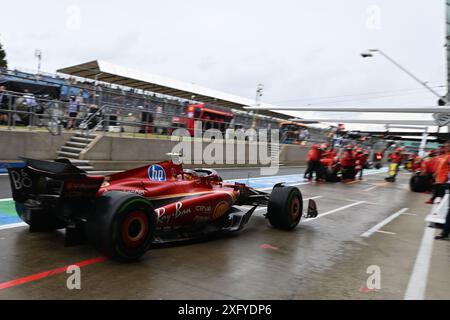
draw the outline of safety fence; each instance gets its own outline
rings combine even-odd
[[[217,129],[225,136],[235,130],[260,129],[279,129],[279,122],[274,120],[271,124],[254,121],[244,124],[236,122],[236,117],[227,120],[204,119],[196,117],[194,113],[186,112],[186,108],[173,108],[169,110],[159,105],[151,105],[139,106],[108,103],[101,106],[71,101],[66,101],[44,98],[27,93],[4,91],[0,93],[0,127],[9,130],[47,130],[54,135],[59,135],[66,130],[76,130],[88,134],[98,133],[123,135],[137,137],[169,137],[175,129],[185,128],[191,135],[200,134],[209,129]],[[279,130],[279,143],[297,143],[300,141],[291,138],[297,136],[298,132]],[[320,143],[325,141],[325,134],[319,131],[317,135],[307,140],[312,143]],[[77,108],[76,114],[69,112],[71,102],[75,104]],[[194,127],[195,121],[201,121],[201,128]],[[290,142],[286,137],[290,136]]]

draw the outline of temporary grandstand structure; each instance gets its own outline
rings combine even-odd
[[[64,74],[127,87],[175,97],[182,99],[197,101],[244,111],[244,107],[254,105],[256,101],[242,97],[226,93],[194,84],[184,82],[123,67],[101,60],[95,60],[93,61],[60,69],[57,71]],[[258,113],[259,114],[282,119],[287,119],[291,116],[267,110]],[[259,104],[263,107],[276,107],[266,104]]]

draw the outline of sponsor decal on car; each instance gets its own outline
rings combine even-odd
[[[218,203],[215,208],[214,211],[213,216],[212,214],[213,219],[216,219],[224,215],[228,210],[230,206],[229,205],[226,201],[222,201]]]
[[[11,180],[13,185],[16,190],[21,190],[22,188],[27,189],[32,187],[32,181],[24,169],[11,169],[10,172]]]
[[[210,213],[212,211],[212,207],[209,205],[197,205],[195,208],[195,212],[200,213]]]
[[[149,179],[153,181],[166,181],[166,174],[165,169],[161,166],[156,164],[149,167],[148,172]]]
[[[144,196],[145,195],[145,191],[144,190],[134,189],[120,189],[116,190],[119,191],[129,193],[140,195],[140,196]]]
[[[173,219],[177,219],[183,216],[192,213],[191,208],[183,208],[183,204],[182,202],[179,202],[175,203],[175,212],[172,214],[167,215],[166,208],[164,207],[159,208],[155,210],[155,212],[157,216],[158,223],[165,224],[169,224]]]

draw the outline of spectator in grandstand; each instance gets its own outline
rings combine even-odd
[[[35,107],[36,107],[37,103],[36,99],[34,95],[35,94],[30,93],[28,89],[25,89],[24,92],[24,96],[23,94],[24,101],[28,108],[31,109]]]
[[[306,141],[309,137],[309,131],[305,128],[300,131],[299,138],[300,142]]]
[[[74,129],[76,126],[76,122],[79,110],[79,104],[75,96],[71,96],[68,105],[68,112],[69,116],[68,129]]]
[[[163,113],[163,107],[160,105],[159,104],[156,108],[156,112],[154,121],[155,123],[155,133],[160,135],[165,134],[167,128],[163,125],[167,125],[166,121],[165,116]]]
[[[140,133],[153,133],[153,116],[152,114],[150,105],[146,102],[143,107],[138,107],[143,109],[143,111],[141,115],[141,121],[144,125],[140,128]]]
[[[6,90],[5,86],[0,85],[0,124],[6,124],[8,120],[8,113],[4,110],[8,110],[9,108],[9,97],[6,91]]]

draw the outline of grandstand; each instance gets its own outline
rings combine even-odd
[[[14,80],[50,86],[58,86],[60,95],[51,97],[62,102],[52,104],[53,108],[58,104],[59,108],[58,114],[64,113],[65,105],[71,96],[76,96],[81,108],[79,116],[83,120],[88,114],[90,105],[94,104],[102,108],[108,119],[105,124],[104,130],[109,126],[115,126],[117,122],[133,122],[137,125],[122,126],[122,130],[133,133],[142,132],[142,126],[137,123],[148,119],[156,115],[155,124],[155,130],[159,128],[166,128],[156,133],[163,134],[170,134],[173,129],[179,127],[180,120],[188,117],[188,105],[202,103],[206,108],[220,112],[230,112],[234,115],[231,121],[219,117],[212,119],[195,117],[195,119],[212,122],[208,127],[224,128],[239,129],[275,129],[280,128],[280,124],[291,116],[271,111],[251,112],[243,108],[255,103],[248,99],[191,84],[131,70],[101,61],[94,61],[74,66],[60,69],[57,74],[41,73],[37,74],[21,70],[0,70],[0,82],[8,80]],[[311,139],[323,137],[323,130],[316,128],[310,128]]]

